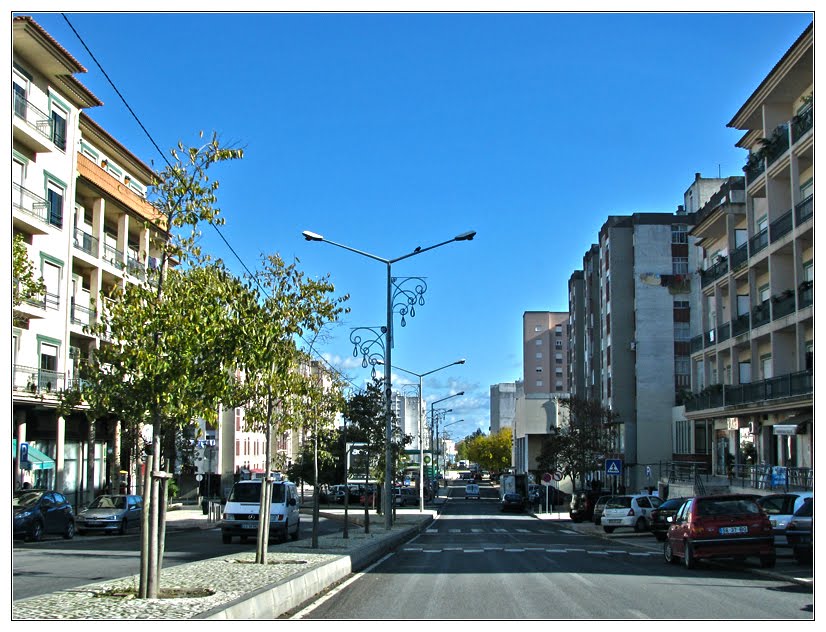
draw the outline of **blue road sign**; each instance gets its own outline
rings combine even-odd
[[[605,464],[605,469],[606,475],[618,476],[622,474],[622,459],[606,459]]]
[[[28,452],[29,444],[25,442],[21,442],[20,449],[20,458],[21,462],[28,462]]]

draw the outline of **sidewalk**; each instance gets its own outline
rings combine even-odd
[[[319,537],[319,547],[313,550],[310,538],[269,546],[267,565],[254,564],[255,552],[251,550],[162,569],[160,581],[160,591],[208,591],[209,596],[150,599],[136,599],[126,594],[139,586],[139,574],[12,602],[12,620],[163,620],[205,619],[218,620],[273,619],[295,608],[351,574],[365,568],[423,530],[431,523],[439,508],[431,504],[421,514],[418,508],[398,508],[392,529],[384,529],[384,516],[370,511],[370,533],[365,535],[362,523],[364,514],[362,506],[349,512],[349,537],[344,540],[342,532]],[[217,523],[209,520],[200,508],[180,508],[167,512],[167,530],[217,529]],[[324,509],[319,514],[325,517],[343,520],[344,509]],[[311,508],[301,512],[302,521],[312,520]],[[124,596],[111,596],[120,592]]]
[[[610,534],[606,533],[601,526],[597,526],[592,522],[572,522],[567,512],[541,513],[530,512],[538,519],[564,522],[567,528],[589,536],[598,537],[611,541],[619,541],[645,549],[662,551],[662,543],[658,541],[649,533],[635,533],[630,530],[624,530]],[[798,565],[791,553],[791,549],[783,547],[777,547],[777,562],[774,569],[763,569],[747,563],[742,567],[756,574],[775,579],[805,586],[813,587],[813,578],[814,566]]]

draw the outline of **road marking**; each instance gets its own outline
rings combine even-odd
[[[495,528],[494,527],[493,532],[498,533],[507,533],[507,529],[501,528]]]
[[[531,533],[531,531],[527,529],[518,528],[515,530],[519,533]]]
[[[571,535],[583,535],[578,532],[570,530],[562,529],[559,532]]]
[[[471,531],[473,533],[482,533],[483,531],[483,529],[476,528],[472,528]]]
[[[526,547],[525,550],[528,551],[543,551],[545,550],[544,547]]]
[[[441,549],[431,550],[426,549],[422,549],[421,553],[441,553],[442,551]]]
[[[587,551],[588,554],[595,555],[608,555],[608,552],[606,551]]]
[[[449,529],[449,533],[461,533],[461,529],[455,528],[451,529]]]
[[[609,553],[618,554],[623,554],[628,552],[624,550],[608,550],[605,552]]]
[[[525,552],[525,549],[520,548],[512,549],[506,548],[502,550],[505,552]]]
[[[566,549],[545,549],[546,552],[551,553],[566,553],[569,551]]]
[[[485,552],[481,549],[463,549],[463,552],[468,553],[482,553]]]
[[[426,532],[428,534],[437,534],[439,533],[438,529],[427,529]]]

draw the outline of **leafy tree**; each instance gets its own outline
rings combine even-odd
[[[12,309],[19,307],[23,302],[45,295],[46,287],[43,278],[35,274],[35,268],[28,256],[23,236],[16,233],[13,238],[13,263],[12,274],[13,278],[12,295]],[[19,316],[14,316],[14,323],[18,325],[21,321]]]

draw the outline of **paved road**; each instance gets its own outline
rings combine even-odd
[[[693,571],[665,564],[659,546],[654,540],[613,538],[611,542],[524,514],[503,516],[490,488],[479,501],[463,499],[463,488],[454,487],[444,509],[431,528],[390,556],[293,616],[308,619],[802,619],[812,619],[813,598],[811,589],[757,576],[747,570],[705,566]]]
[[[134,575],[139,572],[139,533],[123,536],[102,534],[78,536],[69,541],[56,537],[49,537],[40,542],[15,541],[13,551],[13,600],[54,592],[87,584]],[[166,567],[254,549],[254,540],[242,545],[236,537],[232,544],[222,544],[219,529],[197,529],[180,531],[169,529],[166,536],[164,562]],[[340,532],[343,526],[340,521],[320,518],[320,534]],[[309,539],[311,535],[312,517],[301,515],[301,537]],[[272,543],[270,551],[279,545]]]

